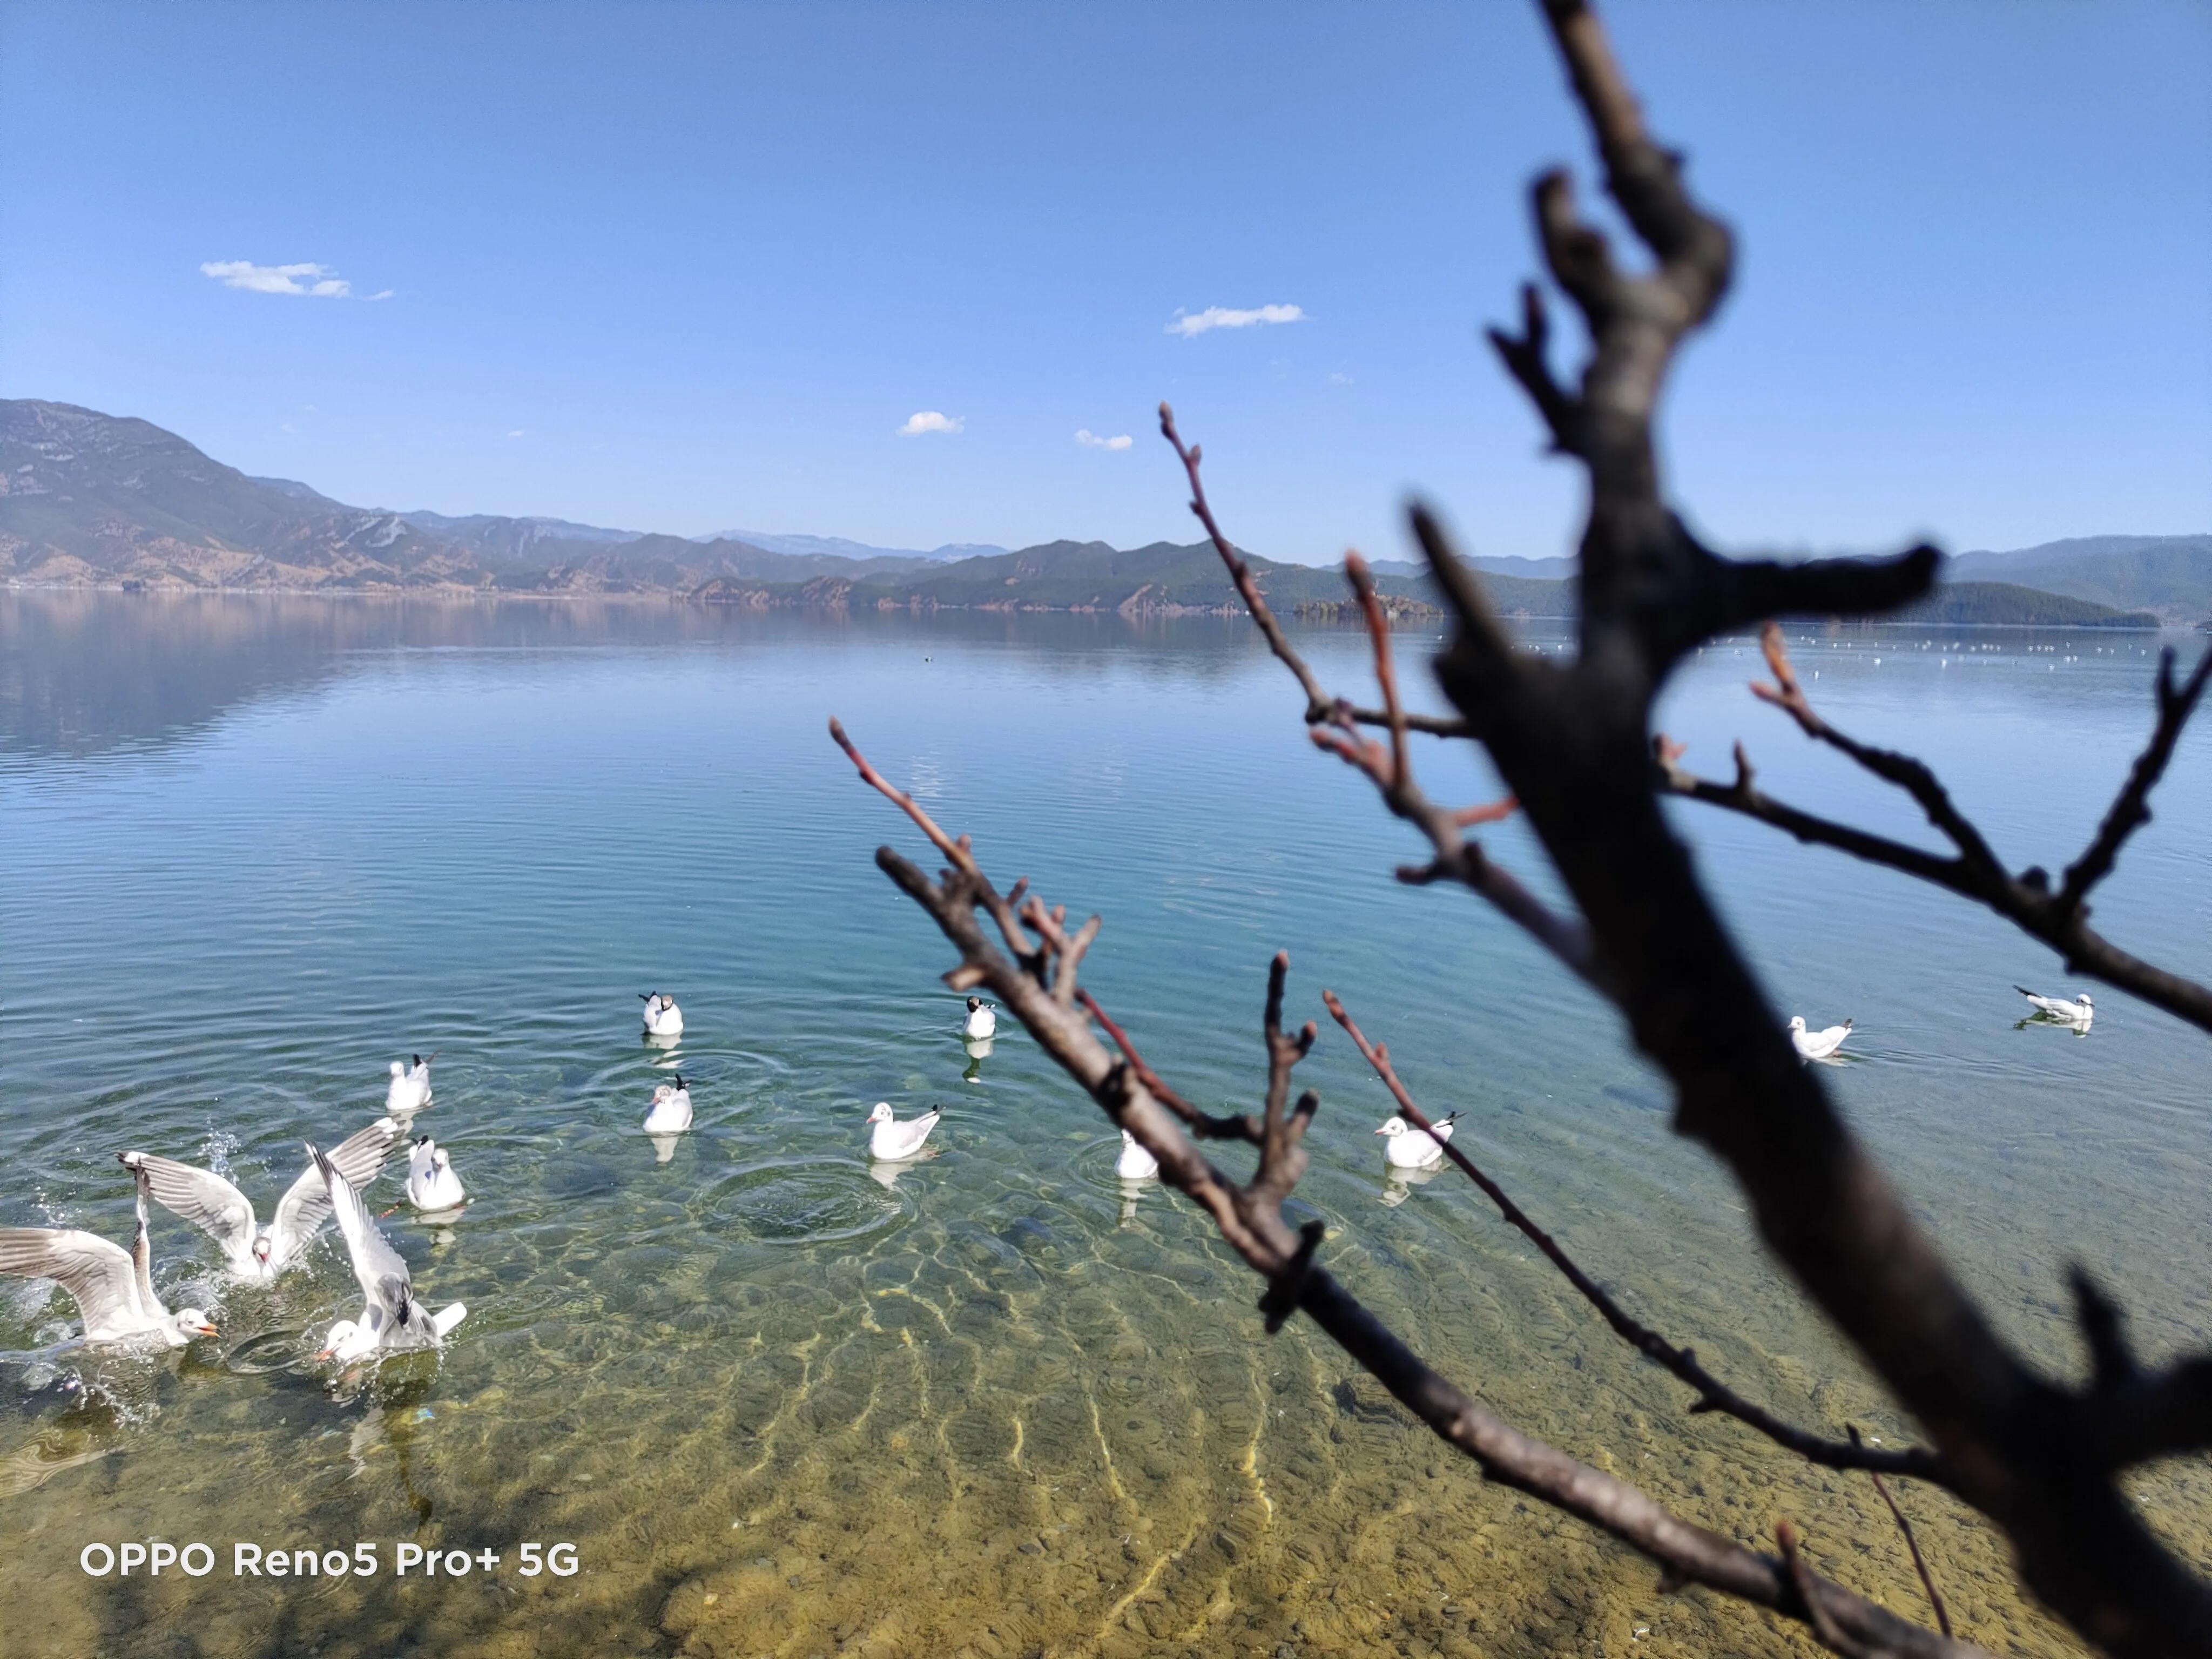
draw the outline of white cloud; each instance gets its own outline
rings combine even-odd
[[[964,430],[964,417],[950,416],[935,410],[922,410],[913,413],[897,430],[899,435],[920,435],[930,434],[956,434]]]
[[[526,429],[511,429],[507,432],[506,435],[509,440],[519,439],[526,435]]]
[[[1239,328],[1310,320],[1299,306],[1293,304],[1272,304],[1253,308],[1209,307],[1194,314],[1179,310],[1164,331],[1170,335],[1188,338],[1217,328]]]
[[[242,260],[203,262],[200,267],[202,273],[230,287],[251,292],[300,296],[337,298],[352,297],[349,281],[333,275],[330,268],[317,263],[297,263],[270,266]]]
[[[1097,434],[1087,429],[1079,429],[1074,435],[1076,442],[1080,446],[1118,452],[1132,447],[1133,439],[1129,434],[1121,434],[1109,437]]]

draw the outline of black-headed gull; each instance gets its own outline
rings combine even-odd
[[[941,1109],[933,1109],[906,1121],[896,1121],[892,1109],[887,1102],[878,1102],[868,1119],[872,1127],[869,1150],[872,1158],[890,1161],[907,1159],[918,1154],[941,1116]]]
[[[2094,1016],[2093,999],[2087,993],[2081,993],[2071,1000],[2043,996],[2016,985],[2014,988],[2033,1005],[2038,1012],[2055,1021],[2085,1027],[2092,1022]]]
[[[1444,1119],[1432,1123],[1433,1134],[1414,1128],[1399,1116],[1393,1116],[1373,1133],[1386,1137],[1386,1161],[1391,1167],[1401,1169],[1424,1169],[1440,1162],[1445,1155],[1441,1142],[1450,1139],[1459,1113],[1454,1112]]]
[[[467,1200],[465,1187],[453,1168],[449,1154],[429,1136],[416,1138],[410,1150],[405,1190],[409,1202],[419,1212],[437,1212],[459,1208]],[[333,1164],[337,1162],[337,1153],[332,1155]]]
[[[687,1131],[693,1123],[693,1107],[687,1085],[679,1073],[672,1083],[663,1082],[655,1088],[642,1127],[647,1134],[666,1134]]]
[[[391,1063],[386,1108],[386,1114],[396,1115],[412,1113],[427,1108],[433,1103],[429,1066],[436,1057],[435,1051],[427,1058],[420,1054],[411,1055],[412,1067],[396,1060]]]
[[[1826,1060],[1834,1055],[1852,1031],[1854,1021],[1848,1018],[1841,1024],[1817,1031],[1808,1031],[1806,1022],[1802,1016],[1793,1016],[1788,1024],[1792,1043],[1801,1058],[1808,1060]]]
[[[360,1320],[333,1322],[319,1357],[349,1364],[374,1353],[436,1347],[466,1316],[465,1304],[455,1303],[433,1315],[414,1299],[410,1269],[379,1230],[358,1193],[311,1142],[306,1151],[322,1175],[365,1302]]]
[[[1159,1165],[1156,1158],[1126,1128],[1121,1131],[1122,1146],[1115,1165],[1116,1176],[1124,1180],[1141,1180],[1157,1176]]]
[[[967,1000],[966,1012],[962,1029],[963,1037],[973,1041],[989,1039],[994,1036],[996,1023],[994,1006],[984,1004],[980,998],[971,996]]]
[[[240,1279],[266,1285],[302,1258],[307,1247],[331,1212],[323,1177],[311,1161],[278,1201],[270,1223],[259,1226],[252,1203],[233,1182],[213,1172],[156,1155],[131,1151],[116,1154],[118,1161],[142,1179],[155,1201],[210,1234],[221,1247],[229,1273]],[[380,1172],[400,1131],[395,1120],[383,1116],[335,1147],[330,1159],[346,1181],[357,1188],[370,1184]]]
[[[0,1228],[0,1273],[55,1280],[69,1291],[77,1304],[86,1343],[126,1342],[157,1337],[171,1347],[183,1347],[197,1337],[217,1334],[203,1310],[187,1306],[172,1314],[155,1294],[151,1281],[144,1177],[137,1182],[137,1224],[130,1251],[81,1229]]]
[[[644,1004],[643,1022],[645,1034],[654,1036],[671,1037],[680,1036],[684,1029],[683,1016],[674,999],[665,993],[639,994]]]

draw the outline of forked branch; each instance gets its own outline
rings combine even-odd
[[[1770,623],[1761,636],[1772,683],[1752,683],[1753,695],[1788,714],[1802,732],[1910,795],[1955,850],[1946,855],[1802,811],[1764,793],[1741,744],[1736,747],[1735,780],[1727,784],[1692,773],[1679,764],[1682,751],[1660,734],[1655,740],[1656,775],[1662,788],[1766,823],[1808,844],[1824,845],[1936,884],[1990,908],[2059,953],[2069,969],[2114,986],[2206,1030],[2212,1030],[2212,988],[2149,963],[2118,947],[2088,923],[2087,893],[2111,872],[2127,838],[2150,817],[2148,800],[2212,675],[2212,647],[2209,645],[2186,681],[2176,686],[2172,651],[2162,650],[2155,689],[2157,710],[2153,732],[2093,839],[2055,892],[2040,866],[2011,873],[1929,767],[1914,757],[1866,744],[1836,728],[1815,710],[1793,667],[1779,629]]]
[[[831,731],[866,781],[898,804],[954,865],[935,881],[888,845],[878,850],[877,864],[935,921],[961,959],[945,976],[949,984],[987,986],[1056,1062],[1158,1161],[1162,1179],[1204,1209],[1232,1249],[1268,1283],[1261,1304],[1272,1328],[1294,1308],[1310,1317],[1437,1436],[1477,1462],[1490,1478],[1598,1527],[1656,1563],[1670,1584],[1698,1583],[1808,1624],[1835,1650],[1851,1655],[1894,1654],[1917,1659],[1964,1659],[1980,1651],[1915,1626],[1794,1563],[1759,1553],[1671,1514],[1640,1490],[1522,1433],[1425,1364],[1315,1260],[1321,1228],[1291,1229],[1280,1212],[1304,1164],[1303,1133],[1314,1112],[1311,1094],[1285,1112],[1291,1070],[1313,1043],[1313,1027],[1285,1033],[1280,1013],[1288,959],[1279,955],[1271,964],[1263,1035],[1268,1061],[1267,1106],[1261,1133],[1261,1166],[1253,1181],[1239,1184],[1214,1167],[1185,1136],[1127,1038],[1113,1027],[1121,1054],[1112,1054],[1054,993],[1051,940],[1041,939],[1027,959],[997,946],[977,918],[995,896],[964,838],[946,837],[915,804],[885,784],[835,722]],[[1074,995],[1088,1012],[1097,1004],[1079,987]]]

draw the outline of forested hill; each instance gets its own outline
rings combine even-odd
[[[152,423],[54,402],[0,399],[0,585],[191,590],[647,595],[743,607],[1125,612],[1131,615],[1240,614],[1243,607],[1210,545],[1161,542],[1124,550],[1100,542],[1057,541],[1011,552],[959,548],[854,557],[871,550],[829,538],[777,536],[775,550],[726,536],[697,540],[539,518],[444,514],[349,507],[295,481],[246,476]],[[2015,554],[1970,554],[1954,562],[1949,574],[1972,579],[1947,586],[1906,617],[1954,624],[2144,626],[2212,615],[2212,537],[2136,537],[2055,544]],[[1502,612],[1528,617],[1560,617],[1572,611],[1572,584],[1553,578],[1564,562],[1484,560],[1482,580]],[[1248,556],[1256,579],[1279,613],[1322,621],[1344,615],[1346,590],[1341,572]],[[1382,561],[1376,584],[1401,615],[1434,617],[1433,593],[1417,566]]]

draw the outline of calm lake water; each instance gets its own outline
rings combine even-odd
[[[1870,1488],[1794,1466],[1635,1359],[1460,1178],[1389,1182],[1373,1129],[1389,1102],[1319,1005],[1335,988],[1431,1109],[1464,1109],[1463,1143],[1634,1310],[1790,1418],[1898,1438],[1911,1431],[1758,1251],[1733,1188],[1667,1127],[1668,1097],[1603,1007],[1476,901],[1389,879],[1417,848],[1352,774],[1307,746],[1291,686],[1244,623],[1068,617],[795,618],[658,606],[0,594],[1,1223],[83,1225],[127,1243],[131,1204],[112,1154],[129,1145],[227,1168],[266,1211],[312,1137],[328,1144],[376,1115],[390,1059],[439,1051],[428,1130],[449,1144],[472,1200],[455,1220],[386,1222],[426,1300],[471,1309],[448,1351],[347,1382],[312,1362],[320,1331],[360,1297],[334,1241],[272,1291],[223,1286],[197,1232],[156,1216],[156,1284],[214,1310],[222,1336],[158,1359],[51,1352],[73,1310],[46,1285],[0,1280],[0,1573],[9,1655],[1462,1655],[1800,1651],[1759,1613],[1654,1589],[1652,1571],[1589,1532],[1481,1483],[1304,1325],[1263,1336],[1251,1277],[1172,1194],[1115,1181],[1110,1127],[1018,1030],[971,1060],[935,929],[872,865],[879,842],[927,850],[826,740],[829,714],[999,872],[1107,922],[1085,977],[1166,1076],[1201,1103],[1253,1100],[1266,959],[1291,951],[1293,1011],[1325,1029],[1301,1076],[1323,1096],[1303,1200],[1330,1224],[1327,1261],[1433,1362],[1529,1429],[1749,1542],[1792,1517],[1823,1571],[1923,1617],[1905,1554]],[[2111,993],[2089,1036],[2021,1026],[2014,986],[2069,988],[2047,952],[1944,895],[1692,806],[1680,816],[1784,1012],[1857,1027],[1829,1083],[2010,1337],[2071,1373],[2063,1268],[2078,1256],[2120,1292],[2151,1352],[2212,1340],[2206,1039]],[[1856,733],[1926,755],[2009,859],[2059,867],[2081,848],[2149,726],[2151,635],[1864,629],[1807,638],[1797,657],[1823,709]],[[2212,971],[2212,726],[2197,727],[2097,912],[2126,946],[2200,977]],[[1663,720],[1709,772],[1745,737],[1769,788],[1808,806],[1924,838],[1910,809],[1752,702],[1750,643],[1710,649],[1680,677]],[[2017,1597],[1990,1531],[1936,1493],[1907,1492],[1961,1632],[1998,1650],[2066,1651],[2063,1636]],[[2200,1464],[2146,1472],[2142,1501],[2194,1559],[2212,1559],[2212,1484]],[[380,1551],[377,1577],[233,1579],[231,1542]],[[884,1180],[865,1159],[866,1110],[945,1107],[938,1157]],[[84,1545],[155,1538],[217,1548],[214,1575],[88,1578]],[[677,1066],[691,1083],[698,1122],[666,1158],[638,1129],[652,1086]],[[399,1540],[504,1556],[460,1581],[389,1576]],[[1366,695],[1364,640],[1330,631],[1304,640],[1331,684]],[[638,992],[675,992],[689,1029],[673,1054],[641,1042]],[[1427,757],[1432,790],[1476,799],[1493,787],[1470,755]],[[574,1544],[574,1577],[517,1576],[521,1542]],[[1532,876],[1541,859],[1510,823],[1491,844]]]

